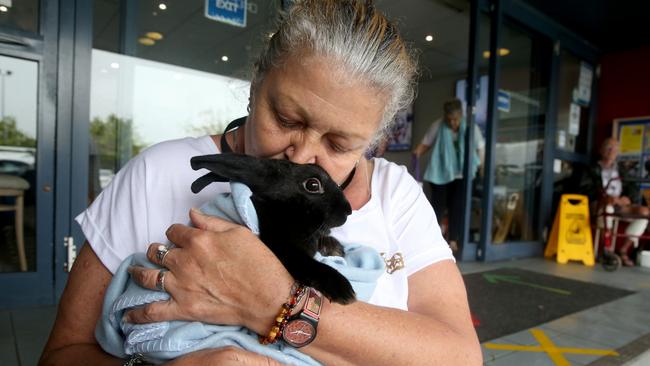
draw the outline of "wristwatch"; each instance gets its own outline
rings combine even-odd
[[[317,332],[317,327],[322,307],[323,295],[317,290],[309,287],[306,300],[302,310],[298,313],[289,318],[289,319],[282,329],[282,339],[292,347],[299,348],[303,347],[309,344],[315,339]]]

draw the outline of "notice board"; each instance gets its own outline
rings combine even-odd
[[[619,161],[624,164],[630,176],[645,180],[650,180],[650,116],[642,116],[644,117],[622,118],[614,119],[612,135],[619,141]],[[646,202],[650,204],[650,183],[642,182],[640,185],[642,195]]]

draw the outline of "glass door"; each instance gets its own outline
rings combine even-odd
[[[498,53],[491,57],[497,61],[496,84],[490,86],[493,95],[491,127],[492,144],[489,158],[492,163],[487,187],[491,193],[490,202],[484,205],[490,220],[483,220],[487,227],[481,227],[482,241],[485,246],[485,252],[478,255],[489,261],[541,254],[544,240],[540,223],[543,204],[541,197],[545,181],[543,171],[545,155],[545,146],[549,88],[553,47],[550,39],[522,27],[506,18],[500,26],[497,47],[490,47]]]
[[[499,85],[496,107],[498,111],[497,118],[497,138],[495,150],[495,173],[492,239],[493,246],[508,242],[523,242],[538,241],[542,239],[537,227],[542,179],[543,148],[546,118],[546,101],[549,78],[549,66],[551,47],[544,39],[538,38],[511,24],[504,22],[503,42],[499,51],[502,55]]]
[[[38,35],[40,20],[40,1],[4,2],[0,10],[0,308],[8,308],[25,305],[49,304],[53,302],[53,193],[54,163],[54,93],[55,77],[45,78],[52,73],[52,64],[44,61],[46,45],[51,38]]]

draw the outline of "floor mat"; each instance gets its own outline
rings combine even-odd
[[[497,338],[529,328],[564,316],[585,309],[629,295],[633,292],[616,288],[573,280],[515,268],[502,268],[497,270],[468,274],[463,276],[467,288],[470,307],[474,324],[481,342]]]

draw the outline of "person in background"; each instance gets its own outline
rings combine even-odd
[[[619,149],[618,142],[615,138],[610,137],[603,141],[600,150],[600,159],[588,169],[583,179],[582,186],[589,197],[592,203],[604,199],[604,205],[601,205],[606,212],[612,214],[630,215],[650,218],[650,208],[632,203],[639,200],[639,193],[637,184],[628,180],[627,172],[617,161]],[[648,219],[638,218],[629,222],[625,232],[628,237],[618,249],[623,265],[628,266],[634,266],[634,262],[630,258],[628,254],[630,249],[638,246],[638,237],[644,233],[648,224]],[[608,219],[606,228],[612,228],[612,220]]]
[[[459,241],[463,208],[460,204],[460,199],[462,195],[462,186],[465,144],[466,121],[463,115],[462,104],[459,99],[455,98],[443,103],[443,117],[433,122],[420,143],[412,153],[418,158],[431,150],[429,162],[425,171],[423,178],[431,188],[430,202],[434,209],[439,222],[443,224],[446,218],[447,223],[446,238],[453,251],[457,251]],[[474,145],[475,149],[471,155],[471,170],[473,179],[478,169],[481,176],[484,158],[485,141],[479,128],[475,124],[474,139]]]

